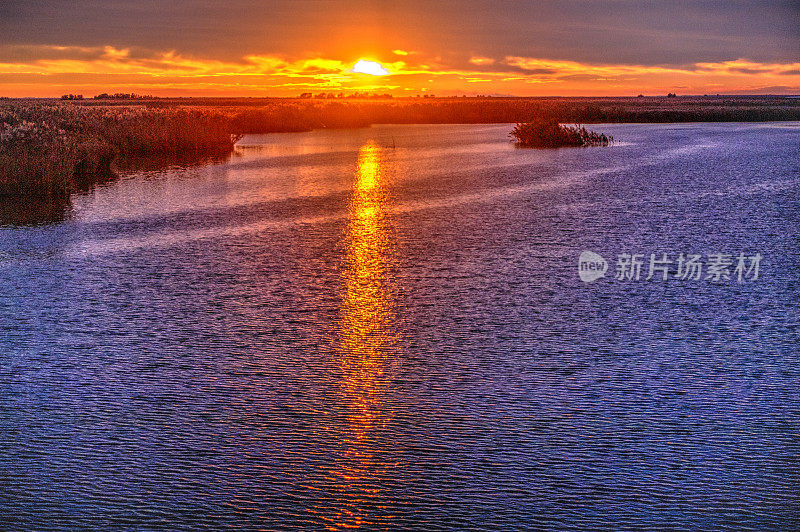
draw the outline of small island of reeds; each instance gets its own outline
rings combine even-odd
[[[527,148],[550,148],[573,147],[607,146],[613,142],[612,136],[588,130],[581,126],[564,126],[554,119],[541,119],[531,122],[517,123],[509,135],[515,139],[515,143],[518,147]]]

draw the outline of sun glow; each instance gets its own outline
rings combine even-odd
[[[378,62],[361,59],[355,63],[352,69],[352,73],[361,73],[376,76],[384,76],[389,74],[389,71]]]

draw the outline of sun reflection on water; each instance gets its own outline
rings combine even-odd
[[[381,480],[387,466],[377,433],[388,417],[382,395],[384,373],[393,344],[392,329],[393,316],[390,277],[388,272],[389,242],[386,227],[385,161],[381,148],[372,141],[360,148],[355,183],[350,204],[338,355],[342,372],[341,390],[347,413],[346,427],[343,434],[341,461],[336,472],[338,488],[335,515],[329,515],[333,529],[350,528],[373,524],[384,519],[373,511],[379,502]]]

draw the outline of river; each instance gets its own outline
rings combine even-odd
[[[509,125],[374,126],[367,129],[245,136],[228,160],[133,173],[71,198],[71,206],[44,224],[0,226],[0,522],[3,529],[193,530],[202,528],[571,530],[608,529],[789,529],[798,524],[800,472],[800,123],[591,126],[617,140],[608,148],[522,150],[508,143]],[[579,275],[579,255],[590,250],[608,264],[603,276],[586,283]],[[704,268],[697,276],[685,275],[689,255],[699,255]]]

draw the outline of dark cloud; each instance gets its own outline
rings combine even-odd
[[[646,2],[638,0],[567,0],[561,1],[491,0],[397,1],[381,0],[274,0],[270,2],[255,0],[54,0],[0,1],[0,45],[56,44],[61,45],[135,47],[153,50],[174,50],[186,54],[232,61],[248,54],[302,54],[315,51],[326,56],[371,53],[389,54],[392,48],[419,50],[429,54],[462,53],[500,58],[510,55],[590,62],[670,65],[743,59],[765,62],[792,62],[800,59],[800,7],[796,1],[766,1],[748,0],[720,1]]]
[[[67,47],[59,48],[47,46],[31,45],[4,45],[0,44],[0,62],[30,63],[39,60],[55,60],[62,59],[91,60],[96,59],[102,55],[102,50],[97,48],[88,48],[84,49],[72,47]]]
[[[744,74],[761,74],[771,72],[767,69],[751,68],[735,67],[730,69],[731,71]]]
[[[455,68],[466,70],[473,72],[496,73],[512,73],[524,75],[533,74],[543,75],[554,74],[558,71],[548,68],[543,68],[525,69],[519,66],[506,63],[505,61],[498,61],[488,64],[475,64],[468,61],[455,60],[447,64]]]
[[[35,45],[8,45],[0,44],[0,62],[29,63],[45,60],[70,60],[89,61],[99,59],[106,55],[105,47],[101,46],[91,47],[71,46]],[[145,60],[155,58],[160,55],[157,51],[137,48],[126,48],[127,58]]]
[[[531,69],[522,69],[523,72],[530,75],[551,75],[557,73],[557,70],[546,68],[535,68]]]
[[[779,85],[775,86],[765,86],[751,89],[731,90],[726,91],[727,94],[756,95],[772,94],[781,95],[795,95],[797,92],[797,87]]]

